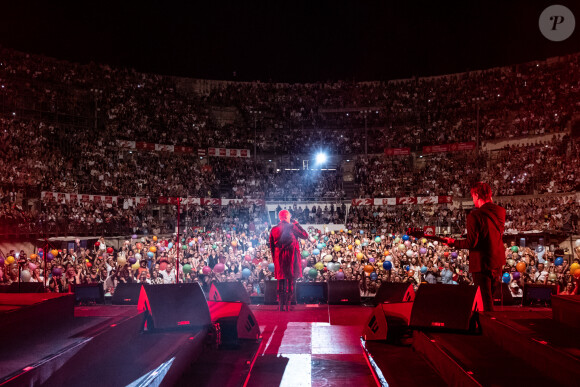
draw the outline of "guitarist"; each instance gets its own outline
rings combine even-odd
[[[445,243],[457,249],[469,249],[469,269],[472,274],[475,285],[480,287],[484,311],[493,311],[493,292],[500,282],[501,268],[506,264],[505,252],[502,238],[504,230],[506,210],[492,202],[492,194],[490,186],[483,182],[476,182],[471,187],[471,194],[476,208],[470,212],[467,218],[467,234],[466,239],[458,240],[447,238]]]

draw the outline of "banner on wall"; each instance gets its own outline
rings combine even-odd
[[[424,226],[423,230],[425,235],[436,235],[436,227],[434,226]]]
[[[164,152],[179,153],[194,154],[194,148],[185,146],[179,146],[164,144],[149,143],[145,142],[141,142],[122,140],[116,140],[117,145],[121,148],[133,150],[152,151]]]
[[[155,146],[155,151],[168,152],[175,152],[175,147],[172,145],[166,145],[158,144],[154,144]]]
[[[351,204],[354,206],[364,206],[373,205],[374,201],[374,199],[370,198],[363,198],[359,199],[352,199],[352,200]]]
[[[183,153],[190,154],[194,153],[194,149],[193,147],[181,146],[174,146],[174,152],[177,153]]]
[[[128,197],[104,195],[95,195],[72,193],[65,193],[41,191],[41,200],[46,201],[52,201],[60,203],[66,202],[75,203],[97,203],[116,204],[121,200],[126,200],[137,205],[147,205],[151,200],[147,197]],[[185,198],[180,198],[180,205],[225,206],[231,204],[239,204],[248,205],[253,204],[259,206],[265,206],[265,199],[240,198],[232,199],[210,198],[201,198],[187,197]],[[177,205],[178,201],[178,197],[159,197],[151,203]]]
[[[397,199],[395,198],[379,198],[377,199],[373,199],[373,205],[377,206],[390,205],[396,205],[397,203]]]
[[[246,158],[250,157],[250,151],[247,149],[239,149],[217,148],[208,148],[208,156],[221,157],[242,157]]]
[[[156,144],[152,143],[142,142],[136,142],[136,149],[141,150],[143,150],[154,151],[156,147]]]
[[[96,195],[72,193],[65,193],[41,191],[41,199],[45,201],[53,201],[61,203],[65,201],[70,202],[117,204],[121,200],[128,200],[138,205],[145,205],[150,203],[150,197],[133,197],[102,195]],[[415,204],[444,204],[453,202],[453,196],[430,196],[426,197],[408,197],[386,198],[362,198],[352,199],[351,205],[356,206],[375,206]],[[240,198],[232,199],[210,198],[201,198],[185,197],[180,200],[181,205],[191,205],[214,206],[237,204],[264,206],[266,203],[264,199]],[[178,201],[178,197],[159,197],[151,202],[159,204],[169,204],[176,205]]]
[[[253,204],[259,206],[263,206],[266,204],[264,199],[249,199],[243,198],[245,199],[221,199],[222,205],[235,204],[241,204],[248,205]]]
[[[72,193],[63,193],[42,191],[41,194],[41,200],[46,201],[52,201],[58,203],[103,203],[109,205],[117,204],[126,201],[130,206],[137,205],[147,205],[149,202],[149,198],[145,197],[129,197],[105,195],[95,195]]]
[[[408,147],[404,147],[406,148],[386,148],[384,152],[386,156],[393,156],[406,155],[410,155],[411,153],[411,149]]]
[[[378,206],[389,206],[409,204],[436,204],[453,203],[453,196],[429,196],[427,197],[408,197],[386,198],[364,198],[352,199],[351,206],[369,206],[373,205]]]
[[[135,141],[117,140],[116,142],[119,147],[130,149],[136,149],[136,143]]]
[[[441,144],[437,145],[425,146],[422,149],[422,153],[425,154],[437,153],[450,152],[464,151],[473,150],[477,147],[475,142],[460,142],[462,143]]]

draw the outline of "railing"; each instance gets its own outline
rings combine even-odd
[[[124,222],[93,224],[80,224],[64,222],[45,222],[47,223],[36,222],[31,224],[21,221],[16,223],[0,225],[0,236],[23,236],[38,237],[42,235],[51,236],[107,236],[130,235],[135,231]],[[172,230],[164,230],[164,232],[169,232]]]

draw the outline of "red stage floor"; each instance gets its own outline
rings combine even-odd
[[[263,340],[255,362],[249,376],[248,386],[337,386],[342,385],[375,386],[376,382],[364,356],[360,341],[362,329],[373,308],[356,306],[310,305],[295,305],[292,312],[278,312],[277,306],[261,305],[252,305],[251,309],[260,325]]]

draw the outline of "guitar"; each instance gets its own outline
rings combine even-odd
[[[434,235],[425,234],[423,229],[421,228],[408,228],[407,233],[407,234],[416,238],[424,238],[442,243],[447,243],[447,239],[446,238],[442,238]]]

